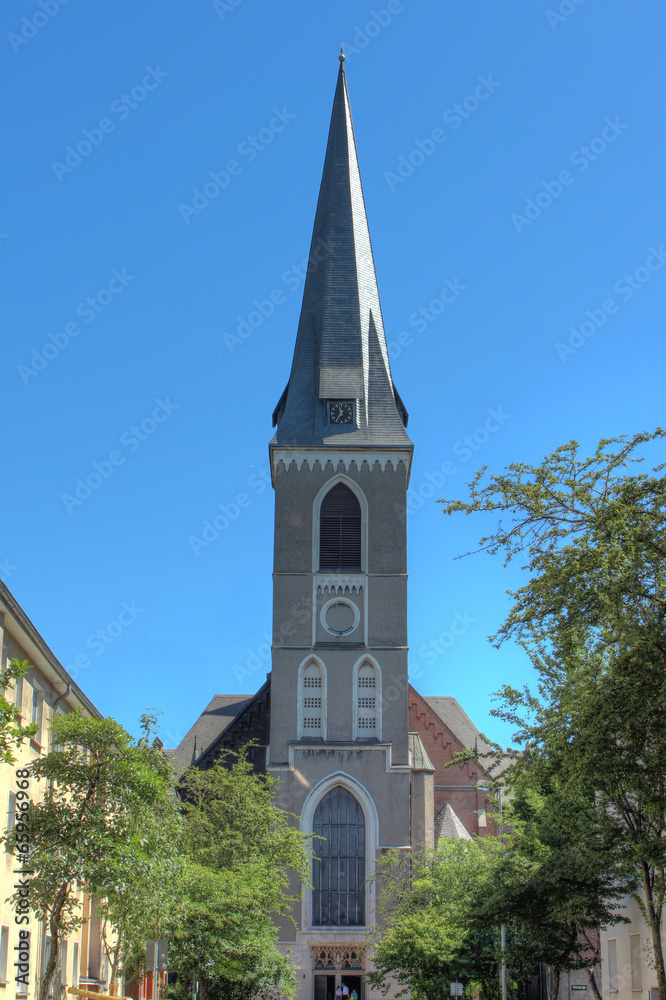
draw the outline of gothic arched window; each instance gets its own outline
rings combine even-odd
[[[365,924],[365,824],[363,810],[352,794],[341,786],[336,786],[321,800],[315,812],[313,827],[314,838],[313,847],[315,854],[313,861],[313,925],[326,926],[356,926]]]
[[[299,737],[324,737],[325,688],[323,670],[318,662],[310,662],[304,667],[302,672],[300,696],[301,700],[300,713],[301,723]]]
[[[380,696],[378,672],[373,663],[365,662],[358,669],[356,676],[355,705],[355,735],[360,738],[381,737],[380,712]]]
[[[321,505],[320,514],[320,570],[361,570],[361,509],[357,496],[343,483],[337,483],[326,495]]]

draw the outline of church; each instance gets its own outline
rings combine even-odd
[[[422,697],[408,681],[406,523],[396,512],[405,508],[413,450],[406,408],[392,378],[361,181],[344,66],[341,56],[302,305],[289,381],[272,415],[275,432],[269,447],[275,506],[272,671],[256,694],[215,696],[175,750],[170,752],[178,769],[212,766],[222,751],[254,743],[251,755],[256,770],[280,779],[277,803],[297,817],[302,831],[317,834],[311,881],[293,918],[280,926],[281,947],[298,965],[299,1000],[332,1000],[339,984],[357,990],[360,1000],[374,996],[363,980],[370,966],[369,938],[376,919],[372,874],[376,859],[389,849],[409,850],[434,845],[440,836],[463,838],[485,833],[487,796],[484,771],[472,763],[445,767],[464,747],[486,749],[476,728],[453,697]]]

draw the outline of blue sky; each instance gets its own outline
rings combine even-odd
[[[265,638],[270,630],[273,496],[266,481],[271,414],[288,378],[338,63],[343,40],[360,163],[394,377],[408,410],[415,449],[409,529],[411,672],[423,694],[454,694],[483,731],[507,741],[511,731],[487,715],[497,686],[529,682],[530,668],[517,648],[493,649],[485,638],[499,626],[519,576],[486,555],[453,560],[474,546],[483,524],[444,517],[434,498],[460,496],[477,466],[536,461],[573,437],[590,450],[599,438],[653,428],[663,422],[666,241],[663,183],[666,10],[655,0],[629,6],[619,0],[402,0],[334,3],[202,0],[185,3],[8,0],[0,15],[0,50],[5,146],[1,212],[3,463],[1,574],[46,640],[98,707],[132,729],[145,706],[160,708],[166,745],[176,744],[215,692],[255,691],[270,667]],[[230,523],[204,548],[191,544],[223,505]],[[462,635],[446,649],[448,625],[463,619]]]

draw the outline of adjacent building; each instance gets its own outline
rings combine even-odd
[[[601,990],[604,1000],[658,1000],[658,984],[656,968],[653,958],[651,930],[636,901],[629,896],[621,901],[620,913],[628,922],[615,924],[600,933],[600,950],[603,973]],[[666,932],[662,924],[662,947],[666,952]]]
[[[0,580],[0,668],[5,668],[11,659],[28,660],[31,665],[26,673],[5,696],[14,702],[23,724],[36,723],[38,728],[34,737],[16,750],[16,765],[0,764],[0,800],[6,810],[5,827],[12,829],[16,820],[17,793],[26,790],[16,773],[49,749],[49,722],[55,714],[79,710],[95,719],[103,717],[65,670],[4,583]],[[50,952],[51,940],[44,926],[30,912],[28,923],[17,923],[17,909],[6,900],[12,895],[20,867],[14,854],[4,849],[0,861],[0,997],[31,1000],[38,995],[38,983]],[[61,942],[61,958],[54,982],[53,997],[65,996],[66,987],[88,985],[97,990],[107,979],[101,939],[100,920],[94,916],[93,900],[82,895],[83,915],[89,918],[82,928]],[[28,972],[14,966],[18,959],[19,931],[28,931],[29,938],[22,937],[23,953],[29,952]],[[27,791],[34,802],[44,790],[31,779]]]

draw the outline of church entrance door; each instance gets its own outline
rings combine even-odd
[[[341,984],[344,988],[345,983],[349,988],[349,992],[350,998],[353,991],[356,990],[359,1000],[363,1000],[362,989],[362,976],[348,975],[344,972],[341,977]]]
[[[314,1000],[335,1000],[336,979],[336,975],[315,975],[314,979],[315,983]]]

